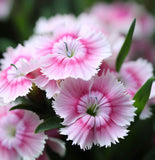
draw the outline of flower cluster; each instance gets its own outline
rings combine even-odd
[[[1,60],[0,83],[0,131],[1,135],[0,140],[0,159],[9,160],[11,156],[15,159],[23,158],[25,160],[38,158],[42,154],[46,142],[55,152],[63,156],[65,152],[64,143],[57,137],[52,136],[48,133],[34,133],[35,129],[41,121],[38,116],[30,111],[22,110],[18,110],[9,111],[9,109],[19,102],[19,98],[23,97],[28,101],[33,88],[37,87],[41,90],[46,92],[46,98],[51,101],[51,110],[55,111],[56,115],[63,119],[62,123],[63,127],[59,130],[60,134],[68,136],[67,140],[72,140],[74,144],[78,144],[83,150],[92,148],[93,144],[95,145],[108,147],[113,143],[119,142],[119,138],[124,138],[128,132],[128,127],[134,119],[136,109],[133,105],[134,103],[133,98],[136,93],[149,78],[153,76],[153,65],[147,60],[139,57],[136,61],[132,60],[134,54],[130,53],[121,67],[119,73],[116,71],[115,66],[118,54],[122,46],[129,27],[134,17],[138,20],[133,38],[137,41],[142,38],[150,36],[153,32],[154,22],[152,17],[145,12],[143,8],[133,4],[118,4],[110,5],[106,4],[97,4],[91,9],[87,13],[83,13],[77,17],[73,15],[57,15],[48,19],[42,17],[38,20],[34,29],[34,34],[23,45],[19,44],[16,48],[9,47]],[[150,99],[140,117],[142,119],[150,117],[151,113],[149,105],[154,103],[155,91],[155,86],[154,84],[150,95]],[[39,159],[47,158],[45,152]]]

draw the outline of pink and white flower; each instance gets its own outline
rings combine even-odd
[[[16,48],[8,47],[6,52],[3,53],[3,57],[0,61],[1,65],[1,70],[5,70],[6,68],[10,67],[11,64],[15,64],[14,65],[20,60],[25,61],[23,62],[29,61],[33,58],[35,58],[35,56],[31,46],[27,47],[23,47],[23,46],[19,44]]]
[[[29,62],[31,59],[33,54],[30,52],[31,50],[20,45],[18,45],[17,48],[13,49],[14,48],[8,48],[7,53],[4,54],[4,58],[1,61],[1,66],[2,70],[0,73],[0,97],[5,101],[3,102],[8,103],[15,100],[17,97],[21,96],[25,96],[29,91],[32,85],[31,81],[25,77],[22,67],[25,62]]]
[[[26,44],[25,47],[18,45],[16,49],[11,48],[8,48],[6,53],[4,53],[4,57],[1,61],[1,66],[2,70],[0,73],[0,81],[1,79],[0,86],[0,96],[6,104],[7,103],[8,103],[15,100],[16,98],[20,96],[24,96],[29,93],[30,90],[29,90],[32,86],[32,82],[34,83],[40,88],[46,91],[47,94],[46,94],[49,99],[57,93],[59,93],[59,89],[56,81],[54,80],[50,80],[44,75],[40,72],[40,65],[41,65],[40,61],[40,57],[43,56],[43,52],[41,55],[36,55],[35,49],[34,49],[31,41],[31,44]]]
[[[96,15],[88,13],[84,13],[80,14],[77,18],[77,24],[79,24],[83,26],[87,26],[91,28],[93,29],[91,30],[96,30],[97,32],[100,31],[104,33],[105,35],[109,34],[107,29],[105,25],[103,25],[103,23],[99,20],[101,19],[98,19]]]
[[[34,30],[35,34],[39,34],[43,35],[48,34],[53,34],[55,31],[56,30],[59,28],[61,28],[69,24],[75,23],[75,19],[76,20],[74,16],[75,15],[68,14],[68,15],[66,14],[62,15],[58,14],[54,16],[49,18],[49,19],[44,18],[46,17],[40,17],[38,21],[37,20],[35,28]]]
[[[138,38],[146,37],[144,38],[151,36],[153,33],[155,28],[154,27],[155,24],[153,16],[149,15],[143,6],[137,4],[132,2],[124,3],[119,2],[117,3],[118,2],[111,4],[102,3],[98,3],[91,9],[90,13],[95,15],[100,19],[103,24],[107,26],[107,29],[112,30],[114,28],[120,32],[126,34],[133,19],[136,18],[137,20],[136,26],[135,28],[135,32],[134,37],[140,39]]]
[[[120,71],[120,77],[119,77],[125,86],[127,91],[131,96],[131,97],[135,97],[134,96],[139,89],[140,89],[147,80],[153,76],[153,67],[151,63],[150,63],[146,60],[139,58],[141,59],[135,60],[137,61],[133,61],[125,62],[122,66],[122,67]],[[153,83],[152,90],[151,89],[150,99],[144,108],[140,116],[140,119],[144,119],[149,118],[152,114],[150,109],[149,104],[151,104],[151,98],[155,97],[155,83]]]
[[[153,76],[153,68],[152,64],[148,62],[148,61],[141,58],[135,61],[133,61],[125,62],[122,66],[122,67],[120,71],[120,78],[123,83],[124,84],[126,88],[128,93],[133,97],[138,90],[147,80]]]
[[[34,159],[38,157],[42,154],[43,148],[44,150],[45,141],[48,137],[43,133],[34,134],[35,129],[41,122],[41,121],[37,115],[29,111],[23,110],[19,110],[9,111],[11,105],[7,105],[5,106],[1,106],[0,109],[0,120],[1,118],[0,125],[0,135],[1,133],[0,140],[0,159],[7,160],[13,159],[14,160],[19,160],[22,158],[25,160],[30,160]]]
[[[97,70],[103,59],[108,58],[111,54],[110,45],[107,40],[105,36],[100,32],[93,31],[86,27],[69,26],[67,27],[62,29],[57,32],[55,32],[53,39],[46,40],[47,44],[45,48],[43,44],[43,48],[39,47],[41,48],[36,51],[39,55],[41,51],[48,54],[42,58],[42,62],[43,64],[40,71],[50,79],[53,80],[58,80],[68,78],[66,77],[81,78],[87,80],[97,73]]]
[[[86,81],[79,79],[74,79],[70,78],[65,81],[64,82],[61,88],[60,94],[56,98],[54,105],[54,108],[57,114],[62,118],[64,118],[63,125],[65,125],[65,128],[60,129],[60,133],[64,135],[68,135],[68,140],[73,140],[73,144],[79,144],[81,149],[90,149],[93,144],[101,146],[111,146],[111,143],[115,143],[118,142],[118,138],[123,138],[127,135],[128,129],[127,131],[127,126],[131,124],[129,123],[134,120],[135,113],[134,113],[136,109],[132,106],[133,102],[130,97],[127,93],[122,83],[118,82],[116,77],[111,73],[107,72],[107,74],[100,77],[95,77],[88,81]]]

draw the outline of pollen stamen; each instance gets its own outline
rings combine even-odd
[[[19,69],[15,66],[17,65],[11,64],[11,66],[12,66],[17,70]]]
[[[64,42],[66,48],[67,54],[68,57],[72,57],[72,53],[69,51],[68,46],[66,42]]]

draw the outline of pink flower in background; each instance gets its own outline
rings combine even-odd
[[[140,88],[147,80],[153,76],[153,67],[151,63],[150,63],[146,60],[140,58],[139,60],[133,61],[125,62],[122,66],[119,77],[125,86],[128,93],[133,97]],[[151,98],[155,97],[155,83],[153,83],[152,90],[151,89],[150,99],[144,108],[144,109],[140,116],[141,119],[145,119],[151,116],[152,114],[149,105],[154,103],[151,100]]]
[[[91,30],[96,30],[97,32],[100,31],[106,35],[107,36],[109,34],[107,30],[103,24],[96,16],[97,15],[86,13],[81,13],[77,18],[76,22],[79,26],[79,24],[83,26],[88,26],[88,27],[93,29]]]
[[[40,17],[38,21],[37,20],[36,25],[34,29],[35,34],[43,34],[41,35],[48,34],[53,34],[55,31],[56,30],[59,28],[61,28],[69,24],[75,23],[75,19],[76,20],[74,16],[75,15],[68,14],[60,15],[62,14],[58,14],[54,16],[49,18],[49,19],[44,18],[46,17]]]
[[[100,20],[103,24],[104,25],[106,25],[108,30],[113,30],[114,28],[119,32],[126,34],[133,19],[136,18],[137,20],[134,36],[139,39],[140,38],[145,37],[145,38],[150,36],[153,34],[155,27],[154,29],[155,22],[153,17],[147,13],[147,12],[144,7],[132,2],[124,3],[119,2],[119,3],[108,4],[104,3],[99,3],[95,5],[92,8],[90,12],[91,14],[95,14]]]
[[[5,106],[1,106],[0,109],[0,120],[1,118],[0,125],[0,159],[7,160],[20,160],[21,158],[25,160],[30,160],[34,159],[38,157],[42,154],[47,137],[44,133],[40,133],[36,134],[34,132],[36,127],[42,122],[37,115],[29,111],[23,110],[19,110],[9,111],[11,105],[7,105]]]
[[[63,28],[54,34],[54,40],[49,38],[47,42],[47,46],[42,48],[40,44],[40,49],[38,49],[38,55],[41,52],[47,53],[47,56],[44,56],[42,62],[41,72],[49,78],[49,79],[54,80],[64,79],[68,77],[79,78],[81,78],[87,80],[97,73],[97,69],[102,61],[104,59],[110,56],[111,54],[110,46],[107,40],[104,35],[100,32],[93,31],[86,27],[69,26],[65,28]]]
[[[0,0],[0,20],[5,19],[8,17],[12,7],[13,3],[14,0]]]
[[[62,118],[64,118],[63,125],[65,125],[65,128],[60,129],[60,133],[68,136],[68,140],[73,140],[73,144],[79,144],[81,149],[90,149],[93,144],[101,146],[111,146],[111,143],[115,143],[118,142],[118,138],[123,138],[127,135],[128,129],[127,131],[127,126],[131,124],[129,123],[134,120],[135,111],[136,109],[132,106],[133,102],[127,94],[124,87],[121,83],[117,81],[116,77],[111,73],[107,72],[107,74],[100,77],[95,77],[88,81],[86,81],[79,79],[74,79],[70,78],[65,81],[64,82],[61,88],[60,94],[57,96],[53,107],[58,115]]]
[[[126,88],[128,93],[133,97],[138,90],[147,80],[153,76],[153,67],[151,63],[150,63],[146,60],[139,58],[141,59],[135,60],[137,61],[133,61],[125,62],[122,66],[122,67],[120,71],[120,78],[123,83],[124,84]]]
[[[66,149],[64,141],[61,140],[60,138],[61,138],[59,133],[57,129],[52,129],[47,131],[46,130],[45,134],[48,135],[47,145],[51,148],[50,149],[56,153],[61,157],[63,157],[65,155],[66,151]],[[44,149],[43,155],[42,155],[36,160],[50,160],[50,159],[46,153]]]

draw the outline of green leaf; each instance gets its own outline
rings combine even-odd
[[[152,84],[155,79],[155,77],[151,77],[153,78],[148,79],[145,83],[137,92],[133,98],[134,101],[135,99],[134,106],[137,108],[136,113],[139,117],[140,114],[143,110],[147,102],[148,102],[151,90]]]
[[[42,123],[38,125],[35,131],[35,133],[39,133],[44,131],[52,129],[60,128],[63,126],[59,123],[61,123],[61,119],[57,117],[52,117],[46,120]]]
[[[124,42],[120,51],[117,57],[116,62],[116,71],[119,72],[122,64],[123,64],[124,61],[130,49],[132,41],[133,34],[135,26],[136,20],[137,19],[134,19],[130,27]]]
[[[31,104],[27,103],[23,103],[25,104],[19,104],[11,108],[10,111],[12,110],[19,109],[23,109],[35,112],[37,113],[38,112],[38,108],[37,108]]]

